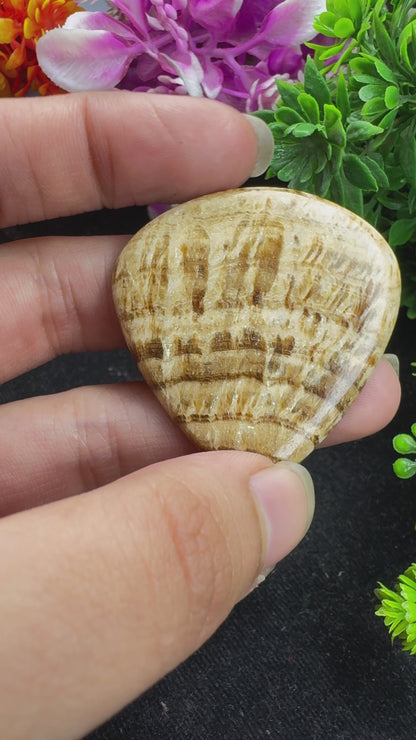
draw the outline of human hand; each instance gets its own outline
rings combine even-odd
[[[214,631],[264,568],[280,560],[299,542],[308,527],[313,509],[313,492],[303,469],[274,466],[261,456],[234,452],[196,453],[143,384],[79,388],[53,396],[23,400],[0,407],[0,691],[0,735],[3,740],[56,740],[81,737],[185,659]],[[211,101],[115,92],[106,94],[71,95],[39,100],[3,100],[0,173],[0,227],[101,208],[162,201],[177,202],[205,192],[239,186],[248,178],[256,156],[256,141],[250,125],[239,113]],[[38,238],[0,246],[0,383],[61,353],[122,347],[121,333],[113,310],[110,286],[113,266],[125,237]],[[382,360],[356,402],[326,442],[342,442],[372,433],[390,420],[400,399],[397,377],[388,363]]]

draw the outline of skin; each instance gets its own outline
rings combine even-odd
[[[247,482],[253,474],[273,466],[262,456],[233,452],[197,453],[164,413],[145,386],[126,385],[77,388],[64,393],[14,402],[0,407],[0,736],[6,740],[80,738],[180,663],[205,641],[249,590],[264,564],[268,533]],[[256,157],[256,141],[249,123],[235,111],[212,101],[114,92],[51,98],[1,101],[0,227],[97,209],[155,202],[178,202],[207,192],[240,186],[248,177]],[[37,238],[0,246],[0,383],[65,352],[112,349],[124,345],[112,305],[109,276],[126,237]],[[375,432],[393,418],[400,396],[398,379],[388,362],[381,361],[362,393],[326,443],[340,443]],[[275,494],[288,523],[278,550],[280,559],[296,545],[307,528],[307,512],[296,475],[284,471]]]

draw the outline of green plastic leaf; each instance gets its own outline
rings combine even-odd
[[[336,22],[337,22],[338,18],[336,14],[327,11],[322,13],[314,19],[313,25],[315,30],[319,33],[332,38],[336,38],[336,34],[333,29]]]
[[[360,73],[353,75],[353,79],[362,84],[369,85],[381,85],[380,78],[369,74]],[[382,85],[382,89],[384,89],[385,85]]]
[[[398,87],[394,85],[390,85],[386,88],[384,97],[386,108],[392,110],[398,107],[400,102],[400,96]]]
[[[348,14],[352,19],[354,23],[356,28],[360,28],[362,21],[363,5],[360,0],[349,0],[346,4],[348,7]]]
[[[386,88],[385,84],[368,84],[361,87],[358,94],[360,99],[364,102],[370,101],[377,98],[384,98]]]
[[[262,119],[265,123],[269,124],[274,123],[275,119],[275,112],[271,110],[260,110],[252,113],[253,116]]]
[[[288,130],[294,137],[298,138],[302,138],[311,136],[316,130],[316,125],[314,124],[303,121],[292,126]]]
[[[354,57],[350,62],[349,65],[352,70],[357,73],[375,77],[375,64],[372,57],[364,55]]]
[[[297,100],[300,93],[299,89],[294,85],[282,80],[277,82],[277,87],[282,101],[285,106],[298,110]]]
[[[384,129],[367,121],[353,121],[347,126],[346,132],[348,141],[361,142],[367,141],[369,139],[378,134],[383,133]]]
[[[409,127],[403,131],[398,139],[399,159],[404,176],[407,182],[414,188],[416,188],[416,139],[413,128]]]
[[[409,71],[413,71],[416,57],[416,48],[415,50],[416,42],[415,40],[416,36],[416,29],[414,20],[412,20],[402,31],[398,42],[400,59],[405,64]]]
[[[354,25],[350,18],[344,18],[346,17],[338,19],[334,26],[334,31],[337,37],[342,39],[347,38],[351,38],[354,34]]]
[[[342,173],[343,179],[344,204],[347,209],[355,213],[361,217],[364,215],[363,190],[359,187],[357,187],[353,184],[345,177],[344,173]]]
[[[285,106],[280,106],[276,112],[276,120],[283,123],[288,126],[298,123],[300,123],[304,121],[303,117],[296,111],[289,107]]]
[[[416,218],[406,218],[395,221],[391,226],[388,237],[388,241],[391,247],[397,247],[406,244],[413,236],[416,229]]]
[[[338,14],[336,15],[342,16],[349,17],[350,14],[349,9],[349,3],[345,0],[333,0],[333,6],[334,12]]]
[[[304,77],[304,84],[305,92],[308,93],[315,98],[320,108],[323,109],[324,105],[331,103],[331,94],[328,85],[326,81],[317,68],[312,58],[308,56],[305,66]]]
[[[408,434],[398,434],[393,439],[393,446],[396,452],[400,454],[409,454],[416,453],[416,439],[412,436]]]
[[[347,42],[344,40],[338,44],[329,46],[322,46],[317,44],[309,43],[307,45],[308,47],[316,51],[315,58],[319,59],[319,61],[325,61],[342,53],[344,49]]]
[[[396,68],[398,64],[398,56],[395,47],[383,22],[378,15],[374,15],[373,22],[373,29],[375,37],[376,47],[381,57],[387,65],[393,68]]]
[[[376,158],[376,153],[371,156],[367,156],[363,157],[363,162],[369,169],[371,173],[375,179],[377,183],[379,188],[389,188],[389,181],[387,176],[381,164]],[[381,162],[382,164],[382,158],[380,158]]]
[[[387,113],[381,119],[378,124],[381,128],[383,128],[386,134],[388,134],[392,128],[397,116],[397,110],[392,110]]]
[[[377,182],[370,170],[357,155],[349,153],[351,154],[345,154],[343,160],[343,169],[345,176],[349,182],[364,191],[377,191],[378,187]]]
[[[307,117],[310,123],[314,124],[318,124],[320,117],[319,107],[317,102],[313,96],[306,93],[301,93],[298,98],[298,103],[306,117]]]
[[[416,475],[416,463],[408,458],[398,458],[393,465],[393,469],[396,476],[401,479],[408,479]]]
[[[324,125],[328,139],[331,143],[341,148],[345,148],[346,142],[346,134],[342,122],[342,113],[333,105],[326,105],[324,107]]]
[[[338,80],[336,94],[336,106],[341,113],[343,122],[345,122],[349,116],[351,112],[351,107],[350,103],[348,90],[344,74],[341,68],[338,76]]]
[[[374,60],[374,64],[380,77],[381,77],[386,81],[390,82],[397,85],[397,80],[395,75],[391,69],[379,58],[375,57]]]
[[[362,109],[362,113],[363,117],[372,118],[376,118],[382,116],[386,113],[386,108],[384,99],[384,95],[383,97],[376,97],[366,102]]]

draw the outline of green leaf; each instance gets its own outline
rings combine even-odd
[[[405,26],[400,35],[398,43],[400,57],[402,61],[411,72],[413,71],[415,59],[415,48],[416,44],[415,40],[416,32],[415,22],[413,20]],[[410,50],[410,57],[409,54],[409,48]]]
[[[397,85],[397,80],[395,75],[391,69],[379,58],[375,57],[374,60],[374,64],[380,77],[381,77],[386,81],[390,82]]]
[[[367,84],[360,88],[358,94],[360,99],[364,102],[370,101],[379,97],[384,98],[386,88],[385,84]]]
[[[269,124],[274,123],[275,119],[275,112],[271,110],[261,110],[250,113],[255,117],[262,119],[265,123]]]
[[[399,90],[396,85],[391,85],[386,88],[384,97],[385,103],[387,109],[392,110],[399,106],[400,99]]]
[[[318,195],[322,197],[327,197],[329,189],[331,184],[332,176],[330,172],[328,167],[324,167],[321,172],[315,175],[314,188],[314,192]]]
[[[349,65],[352,70],[360,74],[368,75],[375,78],[375,65],[372,57],[364,55],[354,57],[350,62]]]
[[[316,100],[320,108],[323,109],[324,105],[331,103],[331,96],[329,88],[326,81],[320,73],[311,57],[309,55],[305,63],[304,79],[304,84],[305,92],[313,96]]]
[[[407,127],[401,134],[398,140],[399,159],[405,180],[414,188],[416,187],[416,139],[411,127]]]
[[[369,169],[378,184],[378,188],[389,188],[389,181],[387,176],[384,170],[380,164],[374,157],[377,155],[373,154],[373,156],[367,156],[363,158],[363,162]],[[382,163],[382,157],[381,160]]]
[[[298,110],[298,106],[297,101],[300,91],[295,85],[282,80],[277,82],[277,87],[282,101],[285,106]]]
[[[376,97],[366,102],[362,109],[362,113],[363,117],[376,118],[382,116],[386,113],[386,108],[384,99],[384,95],[383,97]]]
[[[348,141],[361,142],[367,141],[369,139],[378,134],[383,133],[384,129],[367,121],[353,121],[347,126],[346,132]]]
[[[345,0],[333,0],[333,8],[335,12],[339,16],[344,16],[348,18],[350,15],[349,6],[347,1]]]
[[[412,436],[408,434],[398,434],[393,439],[393,444],[394,450],[400,454],[416,453],[416,439]]]
[[[320,118],[319,107],[317,102],[313,96],[306,93],[301,93],[298,98],[298,103],[305,115],[312,124],[318,124]]]
[[[334,26],[334,32],[338,38],[351,38],[354,34],[354,25],[350,18],[343,17],[338,20],[337,21]]]
[[[302,138],[311,136],[316,130],[316,125],[314,124],[303,121],[304,122],[294,124],[293,126],[289,127],[288,131],[296,138]]]
[[[331,38],[336,38],[336,34],[333,29],[336,22],[337,22],[338,18],[336,14],[329,12],[322,12],[319,16],[315,18],[313,24],[314,28],[318,33],[322,34]]]
[[[347,7],[348,5],[348,13],[354,22],[355,28],[359,28],[361,26],[363,14],[363,6],[361,0],[348,0]]]
[[[397,110],[392,110],[387,113],[383,117],[379,122],[378,125],[385,130],[387,134],[391,129],[392,128],[397,116]]]
[[[398,64],[398,56],[394,45],[386,29],[385,25],[378,15],[374,15],[373,20],[373,30],[375,37],[376,47],[378,50],[379,54],[387,64],[390,67],[396,68]]]
[[[366,74],[354,74],[353,77],[354,80],[364,85],[381,85],[380,78],[372,75]],[[382,89],[384,89],[385,85],[382,85]]]
[[[407,218],[396,220],[391,226],[388,237],[388,241],[391,247],[397,247],[405,244],[413,237],[416,227],[416,218],[411,219]]]
[[[280,106],[276,111],[276,122],[283,122],[285,125],[290,126],[294,124],[303,122],[304,120],[302,116],[296,111],[289,107],[284,106]]]
[[[346,134],[342,122],[342,113],[333,105],[326,105],[324,107],[324,125],[329,141],[339,147],[345,148],[346,142]]]
[[[377,191],[378,187],[377,182],[370,170],[357,155],[349,153],[351,154],[345,154],[343,160],[343,169],[345,176],[349,182],[364,191]]]
[[[344,204],[346,208],[355,213],[361,217],[363,217],[364,213],[364,207],[363,190],[359,187],[357,187],[353,184],[345,177],[344,173],[341,173],[344,181],[343,185],[344,197]]]
[[[338,44],[329,46],[329,47],[311,43],[307,44],[308,48],[315,49],[316,53],[314,57],[319,59],[319,61],[325,61],[342,53],[342,52],[345,47],[346,43],[344,40]]]
[[[401,479],[408,479],[416,475],[416,462],[413,461],[407,458],[399,458],[393,463],[393,468],[395,475]]]
[[[338,80],[336,94],[336,106],[341,113],[343,122],[345,122],[349,116],[351,112],[351,108],[347,86],[344,74],[341,68],[338,76]]]

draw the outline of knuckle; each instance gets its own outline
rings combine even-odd
[[[114,207],[114,177],[113,154],[110,140],[106,134],[107,127],[102,125],[98,129],[96,121],[101,119],[97,114],[97,95],[83,95],[78,98],[80,106],[85,153],[85,164],[89,166],[91,187],[95,195],[94,199],[102,207]]]

